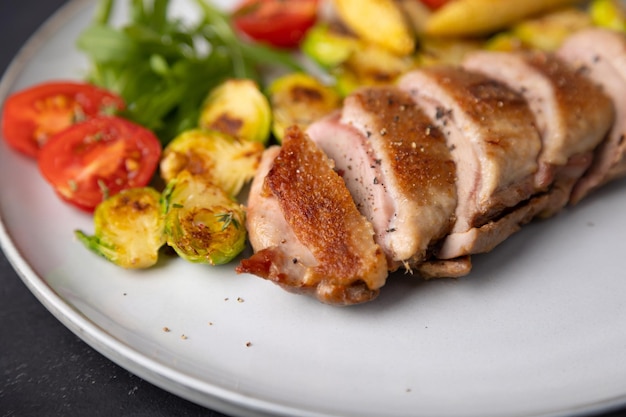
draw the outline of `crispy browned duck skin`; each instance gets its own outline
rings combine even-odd
[[[456,170],[442,132],[437,129],[407,93],[390,86],[361,88],[346,98],[341,115],[327,118],[309,127],[308,131],[312,139],[335,163],[360,210],[373,225],[376,241],[386,253],[391,269],[419,264],[427,258],[430,246],[448,233],[454,222],[454,211],[457,203],[455,186]]]
[[[610,131],[595,152],[592,165],[576,184],[570,198],[571,204],[576,204],[587,195],[612,180],[626,176],[626,37],[622,32],[599,28],[593,28],[581,31],[569,37],[557,52],[558,57],[567,62],[578,70],[582,74],[602,87],[604,91],[611,99],[615,108],[615,119]]]
[[[417,104],[421,106],[445,135],[456,165],[457,175],[456,185],[458,198],[455,224],[436,257],[443,259],[451,259],[475,253],[493,245],[498,240],[503,241],[508,235],[484,235],[486,240],[481,240],[482,233],[473,233],[491,221],[500,217],[521,202],[531,197],[535,192],[534,176],[537,171],[537,158],[541,149],[540,137],[535,125],[533,116],[524,97],[505,85],[482,74],[450,66],[438,66],[413,71],[404,75],[398,82],[400,88],[410,93]],[[517,228],[509,227],[508,234]]]
[[[415,268],[423,278],[463,276],[471,270],[470,255],[489,251],[534,218],[556,214],[566,204],[572,185],[583,175],[568,202],[576,202],[590,191],[612,179],[626,174],[626,131],[621,116],[626,106],[626,36],[602,30],[586,33],[593,39],[605,39],[607,46],[594,53],[588,48],[577,54],[580,45],[590,45],[582,36],[574,36],[559,53],[559,57],[579,67],[573,73],[552,55],[527,55],[525,76],[532,75],[528,84],[515,88],[489,76],[461,68],[431,68],[407,74],[397,86],[411,93],[418,103],[431,112],[433,121],[451,141],[447,144],[455,155],[461,209],[456,211],[462,222],[445,238],[446,246]],[[344,143],[340,153],[363,148],[363,158],[347,156],[350,162],[363,159],[362,166],[378,166],[360,180],[381,175],[379,150],[362,140],[365,124],[380,127],[386,122],[384,110],[368,101],[361,90],[348,98],[350,117],[344,117],[345,109],[319,123],[326,135]],[[317,259],[299,238],[292,238],[307,251],[272,247],[259,251],[259,269],[273,276],[283,267],[288,271],[289,255],[303,253],[298,259]],[[310,292],[312,287],[302,285],[302,274],[282,274],[295,280],[285,287],[291,290],[302,288]],[[272,192],[275,205],[296,188],[283,181],[288,193]],[[408,132],[398,129],[387,139],[401,138],[403,142]],[[586,77],[601,85],[611,101],[595,86]],[[613,121],[613,127],[607,138],[604,134]],[[594,160],[592,167],[584,174],[592,156]],[[289,233],[283,233],[285,242],[291,239]],[[541,79],[539,91],[533,82]]]
[[[333,169],[332,163],[299,128],[293,127],[288,129],[280,152],[272,148],[263,163],[268,173],[260,171],[254,181],[248,215],[248,230],[252,231],[250,238],[255,254],[241,262],[236,270],[240,273],[251,273],[272,281],[289,291],[307,293],[328,304],[341,305],[357,304],[371,300],[377,296],[387,277],[387,265],[385,257],[379,246],[374,242],[372,225],[359,213],[342,179]]]
[[[551,195],[541,213],[541,217],[549,217],[557,213],[567,205],[574,185],[587,169],[592,162],[594,150],[602,142],[614,122],[614,108],[612,102],[599,86],[573,67],[553,54],[542,52],[500,52],[480,51],[470,54],[464,61],[465,68],[483,73],[506,84],[513,89],[520,92],[527,100],[534,115],[542,140],[542,148],[539,158],[539,168],[535,177],[537,187],[548,191]]]

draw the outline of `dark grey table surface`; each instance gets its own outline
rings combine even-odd
[[[184,416],[226,417],[220,413],[206,409],[162,390],[121,368],[91,348],[53,317],[28,290],[9,264],[4,254],[0,252],[0,417],[61,416],[68,417],[131,416],[135,417]],[[21,46],[43,21],[67,1],[63,0],[0,0],[0,74],[4,71]],[[604,417],[626,417],[626,408],[600,415]]]

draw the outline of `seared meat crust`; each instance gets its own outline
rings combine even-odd
[[[283,217],[299,243],[309,249],[315,260],[315,264],[303,264],[302,260],[294,257],[280,245],[283,240],[268,242],[271,246],[255,249],[256,253],[249,259],[241,262],[237,272],[251,272],[278,283],[290,290],[311,292],[322,302],[340,305],[359,303],[373,299],[385,282],[387,275],[387,265],[382,250],[374,243],[372,227],[358,211],[343,181],[333,169],[331,162],[302,131],[295,127],[288,130],[281,149],[264,179],[262,194],[275,200],[280,208],[280,213],[275,213],[275,217]],[[249,226],[254,229],[256,219],[253,212],[249,219]],[[288,269],[284,267],[286,262],[293,263]]]
[[[455,165],[442,133],[413,101],[407,93],[394,87],[373,87],[359,90],[345,99],[341,121],[354,127],[366,138],[367,146],[373,150],[376,165],[380,167],[380,177],[375,179],[376,186],[385,188],[384,195],[394,209],[383,222],[374,222],[374,224],[384,224],[384,228],[375,229],[377,241],[386,252],[391,263],[413,265],[423,261],[431,244],[442,238],[450,231],[454,221],[454,213],[457,203],[455,182],[456,178]],[[372,218],[386,213],[376,210],[381,201],[370,200],[361,204],[370,204],[368,212]]]
[[[599,187],[614,179],[626,176],[626,108],[626,36],[622,33],[607,29],[594,28],[581,31],[569,37],[557,52],[558,56],[578,70],[578,72],[598,84],[611,99],[615,110],[614,122],[607,136],[596,150],[591,167],[576,184],[571,194],[570,202],[574,204]]]
[[[481,51],[470,54],[464,61],[465,68],[482,73],[504,83],[524,96],[533,112],[542,140],[542,148],[539,158],[539,169],[535,178],[536,185],[539,190],[556,189],[548,205],[542,210],[541,217],[548,217],[557,213],[568,203],[570,192],[576,181],[586,170],[591,162],[591,154],[600,142],[604,139],[614,120],[613,104],[598,85],[594,83],[581,73],[554,55],[543,52],[497,52]]]
[[[571,37],[556,55],[540,52],[507,53],[477,52],[466,60],[463,67],[443,66],[427,67],[404,74],[394,86],[363,88],[346,97],[343,108],[309,126],[306,134],[292,128],[280,149],[268,149],[250,192],[248,226],[255,255],[241,262],[238,272],[250,272],[273,281],[290,291],[309,293],[326,303],[344,305],[372,300],[384,284],[388,273],[402,266],[424,278],[461,277],[471,271],[471,255],[488,252],[533,219],[552,216],[611,179],[626,175],[626,64],[626,36],[611,31],[594,29]]]

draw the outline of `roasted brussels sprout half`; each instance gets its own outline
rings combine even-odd
[[[163,193],[163,210],[165,214],[165,234],[167,244],[173,248],[179,256],[191,262],[218,265],[227,263],[237,256],[245,247],[247,233],[245,227],[245,212],[243,207],[229,196],[218,186],[199,176],[195,176],[184,170],[173,180],[169,183]]]
[[[336,86],[337,90],[342,97],[350,94],[356,87],[363,86],[387,85],[394,82],[399,76],[416,67],[418,63],[413,56],[402,57],[394,54],[384,49],[372,44],[361,43],[359,48],[356,49],[345,62],[331,71],[336,80]]]
[[[225,81],[210,92],[202,107],[198,125],[203,128],[221,131],[241,140],[257,142],[264,144],[268,143],[271,126],[271,111],[269,102],[256,83],[249,79],[230,79]]]
[[[229,195],[234,196],[238,194],[242,188],[254,175],[258,166],[264,147],[261,143],[238,140],[227,134],[214,130],[193,129],[182,133],[169,143],[164,150],[160,165],[160,175],[166,183],[172,180],[182,171],[186,170],[193,174],[198,175],[219,186]]]
[[[164,227],[160,204],[161,194],[154,189],[149,187],[126,189],[108,198],[98,205],[94,213],[94,236],[89,236],[79,230],[75,230],[75,235],[86,247],[117,265],[125,268],[134,269],[147,268],[157,263],[159,250],[165,242],[164,233]]]
[[[323,68],[332,68],[347,60],[354,50],[357,49],[362,41],[355,37],[335,30],[327,23],[319,23],[308,30],[301,44],[301,51],[306,55]]]
[[[341,98],[336,91],[309,74],[296,72],[285,75],[274,80],[268,88],[268,92],[273,113],[273,121],[272,130],[278,141],[282,141],[285,130],[288,126],[296,125],[304,129],[311,123],[341,106]]]

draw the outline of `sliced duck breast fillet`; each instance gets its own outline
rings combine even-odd
[[[599,86],[578,72],[571,66],[554,55],[541,52],[498,52],[480,51],[471,53],[464,61],[463,66],[470,70],[477,71],[504,83],[524,96],[535,116],[537,126],[541,134],[543,147],[539,157],[539,169],[536,179],[537,187],[545,189],[553,184],[560,168],[568,165],[568,175],[561,179],[559,186],[566,189],[567,195],[576,179],[571,167],[579,167],[579,177],[583,174],[587,167],[580,163],[584,161],[591,162],[591,157],[583,158],[585,154],[591,154],[596,147],[604,138],[613,123],[613,104]],[[566,204],[569,196],[560,203],[560,207],[554,207],[550,210],[556,212]]]
[[[336,112],[309,125],[306,132],[313,142],[333,161],[336,172],[342,177],[358,209],[371,223],[375,232],[375,240],[380,242],[380,237],[389,227],[389,219],[393,217],[395,203],[388,197],[386,188],[381,186],[382,169],[373,149],[364,135],[352,126],[340,123],[341,113]],[[393,259],[389,257],[389,262]]]
[[[407,93],[393,87],[370,87],[358,90],[345,99],[339,124],[347,127],[334,130],[350,130],[359,134],[360,151],[337,142],[354,143],[356,139],[345,139],[345,135],[333,136],[331,131],[319,132],[319,128],[310,129],[311,135],[323,150],[334,159],[360,209],[373,224],[376,235],[376,240],[386,253],[391,266],[404,265],[408,267],[421,263],[426,257],[432,244],[445,236],[452,228],[457,200],[455,186],[456,170],[442,133],[413,101]],[[354,170],[355,157],[362,158],[356,163],[361,169]]]
[[[422,107],[444,134],[456,165],[457,173],[456,185],[458,200],[456,211],[456,221],[451,234],[468,232],[471,228],[478,228],[501,217],[520,203],[530,198],[536,191],[534,179],[538,169],[537,159],[541,148],[541,140],[534,121],[534,117],[524,97],[504,84],[482,74],[455,67],[440,66],[413,71],[404,75],[397,83],[400,88],[410,93],[415,102]],[[444,257],[450,258],[469,254],[460,247],[447,247],[444,241]],[[449,237],[445,241],[450,242],[455,241]]]
[[[557,56],[568,63],[603,88],[604,93],[612,100],[614,108],[614,123],[606,138],[596,150],[591,166],[580,180],[576,183],[570,199],[572,203],[576,203],[594,190],[612,180],[626,175],[626,107],[626,37],[623,33],[607,29],[594,28],[581,31],[568,37],[557,52]]]
[[[349,305],[369,301],[376,297],[386,280],[388,272],[385,255],[379,246],[374,242],[372,226],[358,211],[341,177],[334,171],[332,163],[299,128],[289,128],[281,148],[271,148],[266,151],[259,170],[253,181],[248,202],[247,224],[250,240],[254,253],[250,258],[242,260],[236,271],[240,273],[251,273],[272,281],[289,291],[313,295],[322,302],[337,305]]]

